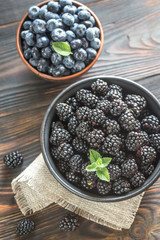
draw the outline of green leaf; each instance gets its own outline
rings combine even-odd
[[[102,158],[101,155],[96,151],[91,149],[89,150],[90,152],[90,162],[93,163],[97,161],[99,159],[97,158]]]
[[[98,159],[96,162],[97,167],[101,165],[102,164],[102,160],[103,159],[99,158]]]
[[[107,169],[108,168],[103,168],[101,169],[96,171],[96,176],[97,174],[98,178],[104,181],[110,182],[110,178],[109,173]]]
[[[52,45],[55,51],[56,52],[61,55],[63,56],[67,56],[74,53],[71,52],[71,48],[70,45],[64,42],[53,42],[53,44]]]
[[[92,163],[92,164],[87,166],[86,169],[87,171],[91,172],[92,171],[96,171],[97,167],[96,169],[96,163]]]
[[[102,158],[102,165],[103,163],[104,167],[107,167],[111,161],[113,159],[111,158]]]

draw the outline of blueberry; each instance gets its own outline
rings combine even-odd
[[[78,25],[78,23],[74,23],[73,26],[70,27],[70,30],[74,32],[76,32],[76,29]]]
[[[85,34],[86,30],[86,26],[83,24],[79,24],[76,29],[76,35],[79,37],[83,37]]]
[[[69,69],[65,69],[67,70],[63,73],[63,76],[67,76],[71,75],[71,71]]]
[[[64,28],[66,27],[62,21],[62,19],[57,19],[58,28],[66,29]]]
[[[54,67],[52,70],[52,76],[56,77],[60,77],[61,73],[58,67]]]
[[[52,73],[54,66],[53,65],[49,65],[48,68],[48,74],[51,75],[52,75]]]
[[[77,9],[77,7],[72,5],[73,6],[69,5],[66,5],[63,9],[64,14],[65,13],[69,13],[73,15],[76,13]]]
[[[40,19],[37,19],[33,21],[33,29],[35,33],[45,33],[46,31],[46,22],[44,20]]]
[[[42,48],[41,52],[42,56],[42,57],[46,58],[50,58],[52,54],[52,51],[50,47],[45,47],[47,48]]]
[[[36,6],[32,6],[29,8],[28,15],[31,20],[33,20],[37,18],[39,14],[40,8]]]
[[[89,61],[90,60],[96,59],[95,58],[97,55],[97,51],[96,50],[92,48],[87,48],[89,49],[86,49]]]
[[[37,59],[31,58],[30,57],[29,62],[33,67],[37,67],[38,63],[39,60]]]
[[[86,10],[82,10],[78,12],[78,18],[81,20],[88,20],[90,18],[91,14]]]
[[[62,16],[62,19],[63,23],[67,25],[68,26],[72,26],[74,23],[74,16],[72,14],[68,13],[64,13]]]
[[[82,22],[87,28],[93,27],[93,25],[91,21],[87,20]]]
[[[51,66],[49,70],[49,71],[51,74],[52,75],[55,77],[57,77],[61,76],[65,73],[66,69],[64,65],[62,64],[59,65],[55,67],[52,65]]]
[[[86,11],[86,8],[82,6],[78,7],[77,11],[79,12],[83,10]]]
[[[27,60],[31,58],[31,48],[27,48],[24,52],[24,56]]]
[[[60,0],[59,2],[62,7],[64,7],[66,5],[72,5],[72,1],[70,0]]]
[[[92,28],[88,28],[86,31],[86,37],[88,41],[92,41],[95,37],[95,30]]]
[[[48,31],[54,31],[52,30],[59,27],[59,25],[56,19],[51,19],[47,21],[46,27]]]
[[[90,16],[89,20],[93,25],[94,27],[95,23],[95,18],[92,16]]]
[[[41,58],[38,62],[37,66],[37,70],[44,73],[47,72],[49,63],[48,62],[46,59]]]
[[[75,23],[79,23],[79,19],[77,14],[74,14],[74,21]]]
[[[75,33],[70,30],[68,30],[67,32],[66,30],[67,39],[70,43],[74,38],[75,40],[76,35],[75,37]]]
[[[75,59],[81,61],[85,61],[87,58],[87,53],[85,49],[81,48],[76,50],[75,50],[73,55]]]
[[[73,70],[76,72],[82,71],[85,67],[85,65],[83,61],[76,61],[75,66],[74,64]]]
[[[100,34],[100,31],[98,27],[93,27],[93,29],[95,33],[95,37],[98,38],[99,38]]]
[[[101,42],[99,38],[94,38],[94,40],[90,42],[90,46],[95,49],[97,50],[97,48],[98,50],[101,44]]]
[[[81,47],[82,45],[82,41],[79,39],[75,39],[71,41],[70,45],[72,49],[77,49]]]
[[[29,32],[30,33],[27,33],[25,38],[26,42],[29,46],[34,46],[35,44],[35,35],[33,33]]]
[[[22,49],[25,50],[29,47],[24,39],[22,42]]]
[[[51,32],[51,37],[53,40],[54,41],[64,42],[66,39],[66,33],[63,29],[59,28],[55,29]]]
[[[31,51],[31,52],[33,59],[39,59],[41,55],[37,47],[33,47]]]
[[[70,69],[73,68],[73,67],[75,63],[75,61],[71,55],[64,57],[63,62],[63,63],[65,66],[65,67]]]
[[[43,37],[38,38],[36,44],[37,47],[39,48],[43,48],[48,46],[49,44],[49,39],[45,36],[41,36]]]
[[[47,34],[45,33],[41,34],[36,34],[36,40],[37,40],[42,37],[44,36],[47,37]]]
[[[85,49],[89,47],[89,43],[86,38],[81,38],[83,48]]]
[[[62,64],[61,64],[57,66],[59,69],[62,76],[66,70],[66,67]]]
[[[23,23],[23,27],[26,31],[27,30],[31,29],[32,23],[31,21],[26,21]]]
[[[47,9],[47,5],[43,5],[40,10],[39,13],[39,18],[44,20],[45,18],[45,14],[48,10]]]
[[[57,13],[53,13],[48,11],[49,12],[45,12],[45,20],[48,21],[50,19],[59,19],[60,17]]]
[[[57,2],[51,1],[47,4],[47,8],[49,12],[50,11],[54,13],[57,13],[59,11],[60,7],[59,3]]]
[[[51,56],[51,62],[54,63],[52,64],[56,66],[59,65],[62,61],[62,56],[59,54],[55,52],[55,54],[54,52]]]
[[[24,39],[26,38],[26,35],[31,31],[28,30],[24,30],[26,31],[22,31],[21,34],[21,38]]]

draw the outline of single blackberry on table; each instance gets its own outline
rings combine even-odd
[[[35,226],[34,222],[28,219],[24,219],[20,221],[17,223],[16,234],[17,232],[20,236],[23,235],[28,234],[32,231],[34,230]]]
[[[88,162],[83,163],[82,166],[81,170],[81,174],[89,180],[93,180],[94,178],[94,181],[97,177],[95,172],[90,172],[86,170],[86,167],[91,164],[89,160]]]
[[[154,148],[150,146],[144,146],[142,147],[138,150],[136,154],[137,160],[137,162],[143,166],[144,165],[150,165],[156,158],[156,152]]]
[[[93,125],[94,126],[102,126],[105,121],[106,117],[103,112],[103,111],[97,108],[95,109],[93,109],[89,111],[88,118],[89,123]]]
[[[116,120],[113,120],[109,118],[107,118],[104,123],[103,126],[103,130],[107,135],[112,134],[114,135],[115,133],[115,135],[119,133],[120,131],[120,126]]]
[[[78,138],[79,137],[77,137],[73,139],[72,145],[75,151],[77,151],[79,153],[86,153],[88,149],[88,146],[86,141]]]
[[[119,138],[115,135],[110,135],[107,137],[106,138],[102,146],[102,150],[104,154],[108,155],[112,155],[115,156],[119,153],[121,142],[120,143],[120,138]]]
[[[100,148],[100,147],[104,141],[105,140],[104,136],[104,132],[103,134],[102,130],[94,129],[93,131],[89,132],[87,139],[87,141],[91,148]]]
[[[137,117],[140,116],[142,110],[146,107],[147,103],[145,98],[143,96],[132,94],[128,94],[125,99],[126,104],[127,104],[129,109],[133,111],[135,116]]]
[[[127,160],[121,164],[122,177],[123,176],[127,178],[131,178],[138,170],[138,166],[136,162],[136,161],[133,156],[129,156]]]
[[[100,79],[97,79],[96,81],[92,83],[91,88],[93,93],[99,96],[105,96],[107,94],[108,90],[108,86],[107,82],[104,81]]]
[[[113,181],[117,178],[121,176],[121,170],[119,166],[115,164],[112,164],[112,163],[107,166],[107,167],[110,177],[110,181]]]
[[[122,99],[122,88],[120,86],[113,84],[111,85],[110,85],[108,89],[107,98],[111,101],[113,101],[115,99]]]
[[[67,130],[59,128],[54,129],[51,133],[50,138],[50,142],[51,144],[56,146],[63,142],[70,142],[72,138],[71,139],[71,135]]]
[[[81,171],[82,164],[84,163],[84,162],[81,156],[79,155],[74,155],[70,158],[69,162],[69,166],[72,172],[76,172],[80,173]]]
[[[113,192],[118,195],[124,194],[130,191],[131,190],[131,186],[128,180],[122,177],[117,178],[113,183],[112,188],[112,190]]]
[[[58,168],[61,173],[65,173],[65,172],[69,171],[69,165],[68,161],[67,161],[64,159],[60,159],[57,164]]]
[[[76,173],[69,171],[71,172],[66,172],[66,179],[70,182],[74,184],[79,185],[81,180],[80,175],[79,177]]]
[[[145,132],[141,131],[142,132],[137,132],[131,131],[127,136],[126,142],[126,146],[129,151],[136,151],[147,142],[147,137]]]
[[[111,191],[112,185],[110,182],[103,181],[99,179],[98,178],[96,186],[97,188],[98,193],[101,195],[105,195],[109,193]]]
[[[88,116],[90,111],[91,111],[88,107],[84,106],[80,107],[79,107],[76,112],[77,119],[81,121],[85,121],[88,120]]]
[[[120,125],[123,130],[130,132],[130,131],[134,131],[134,130],[136,127],[137,122],[136,121],[135,117],[134,117],[132,112],[128,109],[123,113],[122,113],[118,120],[119,120]]]
[[[145,176],[146,177],[150,176],[154,170],[155,169],[154,165],[150,164],[152,165],[141,165],[141,170],[142,172]]]
[[[81,122],[76,129],[76,133],[77,137],[81,139],[86,140],[89,132],[90,132],[90,126],[88,122],[87,121],[85,122]]]
[[[71,134],[75,135],[76,133],[76,129],[78,125],[78,121],[76,117],[74,116],[70,118],[67,125],[68,129],[69,130]]]
[[[96,108],[100,109],[101,110],[106,114],[109,112],[110,108],[110,106],[111,102],[107,100],[104,100],[100,101],[97,103]]]
[[[77,90],[76,97],[76,98],[79,102],[84,104],[84,105],[89,107],[90,108],[95,108],[99,100],[97,96],[91,93],[89,90],[82,89],[78,91]]]
[[[62,218],[59,224],[59,228],[64,231],[75,231],[79,226],[80,225],[78,221],[78,218],[73,215],[69,214],[68,214]]]
[[[130,180],[130,184],[131,182],[132,186],[136,188],[137,187],[139,187],[143,185],[145,181],[145,179],[144,175],[140,172],[136,172],[134,176],[133,175],[131,179]]]
[[[86,190],[90,190],[89,191],[94,189],[96,187],[96,183],[94,179],[88,179],[85,177],[84,176],[81,180],[81,187]]]
[[[125,161],[126,161],[126,153],[124,151],[120,150],[116,156],[113,156],[112,161],[114,163],[120,165]]]
[[[72,107],[72,111],[75,112],[79,106],[79,105],[76,98],[75,97],[71,97],[66,100],[66,104],[67,104]]]
[[[150,144],[159,154],[160,152],[160,133],[156,134],[152,134],[148,137],[150,137]]]
[[[59,157],[66,160],[69,160],[72,156],[74,154],[72,146],[68,143],[64,143],[66,142],[62,143],[61,143],[57,149],[59,153]]]
[[[72,107],[65,103],[60,103],[58,104],[57,104],[56,108],[57,114],[59,118],[61,121],[65,121],[71,118],[73,115]]]
[[[142,118],[141,125],[142,129],[148,133],[148,134],[157,133],[158,133],[160,129],[159,120],[156,116],[152,115],[150,115],[148,116],[143,119]]]
[[[8,168],[13,168],[17,167],[22,164],[23,160],[23,158],[22,153],[21,155],[18,151],[14,151],[14,152],[8,154],[3,157],[3,160],[6,166],[10,167]]]
[[[127,110],[127,106],[125,102],[123,100],[119,99],[115,99],[111,102],[110,109],[110,113],[114,116],[118,116],[120,115]]]
[[[57,122],[53,121],[51,125],[51,131],[56,130],[54,129],[59,128],[63,129],[64,127],[63,123],[60,121],[55,121]]]

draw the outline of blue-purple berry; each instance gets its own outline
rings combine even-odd
[[[35,19],[33,22],[33,26],[32,26],[35,33],[45,33],[46,31],[46,22],[44,20],[40,19]]]
[[[97,51],[96,50],[92,48],[88,48],[87,50],[86,48],[87,56],[89,57],[86,57],[90,60],[94,60],[97,55]]]
[[[57,19],[50,19],[47,21],[46,28],[47,30],[51,32],[54,30],[54,29],[59,27],[59,23],[58,23]]]
[[[41,55],[39,49],[37,47],[33,47],[31,51],[31,52],[33,59],[39,59]]]
[[[92,28],[88,28],[86,31],[86,37],[88,41],[90,41],[94,40],[95,36],[95,30]]]
[[[26,21],[23,23],[23,27],[25,30],[29,30],[31,28],[32,24],[32,22],[30,21]]]
[[[39,48],[43,48],[48,46],[49,44],[49,39],[45,36],[41,36],[43,37],[38,38],[36,44],[37,47]]]
[[[28,32],[26,35],[25,39],[27,44],[27,45],[32,46],[34,46],[36,42],[35,41],[35,36],[32,32]]]
[[[37,19],[36,18],[38,17],[40,9],[38,6],[32,6],[29,8],[28,15],[31,20]]]
[[[31,48],[27,48],[24,52],[24,56],[26,60],[27,58],[27,60],[31,58]]]
[[[51,57],[52,53],[52,51],[50,47],[45,47],[47,48],[42,48],[41,52],[42,56],[43,57],[49,59]]]
[[[37,66],[37,70],[41,72],[46,73],[48,69],[48,66],[49,64],[47,60],[43,58],[41,58],[38,62]]]
[[[73,55],[75,59],[81,61],[85,61],[87,58],[87,53],[85,49],[82,48],[78,48],[80,49],[75,50]]]
[[[66,33],[68,42],[70,42],[76,38],[76,36],[74,32],[70,30],[66,31]]]
[[[77,28],[76,26],[76,31],[75,31],[77,36],[79,37],[83,37],[85,34],[86,30],[86,26],[83,24],[78,24]]]
[[[58,2],[50,1],[49,3],[48,1],[47,7],[48,11],[55,13],[57,13],[59,11],[60,7],[59,3]]]
[[[91,14],[86,10],[82,10],[78,12],[78,16],[80,20],[88,20],[90,18]]]
[[[70,45],[73,50],[78,49],[82,46],[82,42],[81,39],[75,39],[71,41],[70,44]]]
[[[55,29],[51,32],[51,38],[54,40],[52,41],[64,42],[66,39],[66,33],[63,29],[59,28]]]
[[[98,50],[101,44],[101,42],[99,38],[93,38],[95,39],[91,41],[90,44],[91,47],[97,50],[97,48]]]
[[[53,53],[51,56],[51,60],[52,64],[56,66],[62,62],[62,56],[61,55],[57,53]]]
[[[60,0],[59,2],[62,7],[63,7],[67,5],[72,5],[72,1],[70,0]]]
[[[67,25],[68,26],[72,26],[74,23],[74,16],[72,14],[68,13],[64,13],[62,16],[62,19],[63,23]]]
[[[75,63],[75,61],[71,55],[64,57],[63,62],[63,63],[65,66],[65,67],[70,69],[73,68],[73,67]]]
[[[30,66],[37,67],[39,59],[30,58],[29,61],[29,63],[32,65]]]
[[[63,9],[64,14],[65,13],[69,13],[73,15],[77,12],[77,7],[73,5],[66,5]]]

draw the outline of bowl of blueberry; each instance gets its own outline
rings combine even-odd
[[[130,80],[119,77],[109,76],[101,76],[88,78],[77,82],[64,89],[53,101],[46,112],[42,125],[41,132],[41,145],[44,158],[49,169],[53,175],[66,189],[79,196],[93,201],[110,202],[124,200],[137,195],[144,191],[155,182],[160,175],[160,163],[159,159],[160,153],[160,104],[153,94],[145,88],[137,83]]]
[[[87,7],[79,2],[68,0],[61,0],[45,1],[35,6],[31,6],[21,21],[18,27],[16,43],[19,54],[22,60],[27,66],[32,71],[39,76],[50,81],[65,80],[77,77],[90,69],[99,57],[103,46],[103,30],[100,22],[96,15]]]

